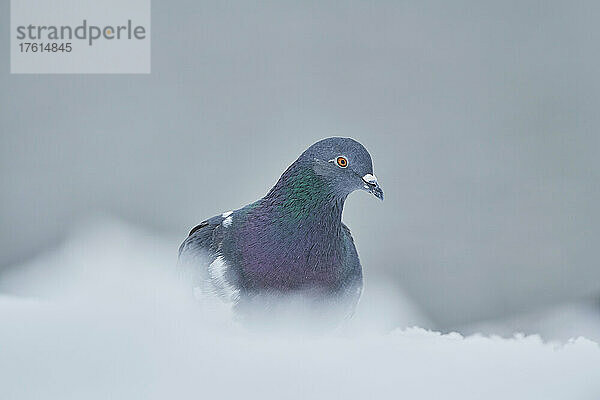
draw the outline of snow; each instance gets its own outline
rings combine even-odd
[[[119,223],[94,221],[75,231],[62,247],[0,277],[0,319],[0,399],[157,399],[185,397],[203,398],[294,399],[308,398],[503,399],[600,399],[600,348],[592,341],[581,337],[561,343],[547,343],[537,335],[503,338],[496,336],[442,334],[419,328],[405,328],[382,333],[386,314],[402,315],[403,321],[427,321],[409,302],[386,309],[376,295],[380,291],[367,288],[353,325],[326,334],[314,335],[303,332],[250,332],[223,313],[212,313],[199,307],[173,276],[178,238],[162,237]],[[390,293],[389,288],[382,287],[381,294]]]
[[[496,334],[508,336],[513,332],[522,332],[529,334],[542,332],[545,338],[564,342],[570,338],[582,335],[596,342],[600,341],[600,306],[596,300],[567,303],[549,306],[529,312],[491,320],[478,322],[461,327],[461,333],[475,333]]]

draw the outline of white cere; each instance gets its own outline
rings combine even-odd
[[[377,184],[377,177],[371,174],[367,174],[363,176],[362,179],[369,184],[373,185]]]
[[[231,225],[232,221],[232,217],[230,216],[228,216],[222,223],[223,227],[229,227]]]
[[[224,212],[221,216],[224,218],[226,218],[230,216],[233,212],[234,211],[229,210],[231,211]]]

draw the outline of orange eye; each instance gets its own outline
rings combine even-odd
[[[337,165],[342,168],[346,168],[348,166],[348,162],[346,158],[342,156],[338,156],[336,160]]]

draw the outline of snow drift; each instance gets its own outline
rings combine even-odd
[[[382,321],[372,321],[387,314],[402,315],[402,323],[428,323],[415,308],[400,297],[393,302],[368,299],[352,324],[325,335],[310,335],[304,332],[255,332],[238,325],[225,313],[206,312],[185,294],[170,269],[175,263],[175,241],[158,237],[120,224],[91,224],[79,230],[58,250],[1,276],[0,287],[5,294],[0,297],[0,397],[8,399],[112,399],[193,397],[198,398],[325,398],[568,399],[600,399],[600,350],[597,344],[584,338],[573,339],[565,343],[546,343],[537,335],[507,338],[442,334],[418,328],[395,329],[381,334]],[[391,310],[389,303],[402,304]]]

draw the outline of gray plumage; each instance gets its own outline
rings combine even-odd
[[[328,138],[313,144],[287,169],[265,197],[238,210],[227,212],[204,221],[194,228],[179,249],[179,266],[193,282],[198,292],[215,294],[243,314],[250,315],[255,309],[272,311],[294,299],[294,313],[301,308],[331,318],[352,314],[362,289],[362,269],[350,230],[341,221],[343,206],[348,195],[355,190],[363,189],[383,200],[383,194],[373,174],[371,156],[361,144],[349,138]]]

